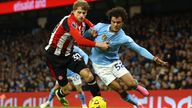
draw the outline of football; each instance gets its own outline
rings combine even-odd
[[[103,100],[105,99],[100,96],[95,96],[97,97],[93,97],[89,102],[89,108],[107,108],[107,104],[105,100]]]

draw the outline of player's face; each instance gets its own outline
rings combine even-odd
[[[87,13],[87,10],[84,10],[80,7],[79,7],[75,10],[73,10],[73,13],[78,23],[80,23],[84,21],[82,20],[86,17]]]
[[[111,25],[110,30],[113,32],[118,32],[121,28],[123,24],[123,22],[122,17],[111,17]]]

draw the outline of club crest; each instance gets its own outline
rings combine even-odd
[[[103,41],[106,41],[107,37],[106,35],[103,35],[102,38]]]
[[[77,29],[77,24],[74,22],[72,22],[72,27],[76,29]]]

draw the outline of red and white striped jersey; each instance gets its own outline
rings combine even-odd
[[[77,42],[78,45],[85,46],[93,47],[95,46],[95,42],[91,41],[87,39],[83,38],[82,34],[84,34],[85,30],[85,23],[91,27],[94,25],[89,21],[89,20],[85,18],[83,22],[79,24],[77,23],[75,18],[73,14],[71,14],[69,15],[64,17],[57,25],[53,31],[49,40],[49,42],[47,46],[46,45],[45,50],[54,54],[55,55],[60,56],[58,55],[63,55],[67,56],[71,54],[71,51],[73,51],[73,48],[74,42]]]

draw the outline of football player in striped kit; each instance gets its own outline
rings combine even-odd
[[[83,77],[88,84],[90,91],[93,96],[100,96],[100,89],[96,82],[95,78],[88,67],[85,64],[82,58],[76,55],[78,54],[74,52],[73,51],[74,42],[75,43],[79,44],[78,45],[90,47],[96,47],[101,49],[104,50],[108,49],[109,45],[107,42],[96,42],[83,38],[84,28],[85,24],[89,25],[91,28],[93,25],[89,20],[85,18],[87,14],[88,8],[89,10],[89,5],[86,1],[82,0],[77,0],[73,5],[73,9],[71,13],[63,18],[57,25],[53,31],[49,40],[49,44],[45,47],[46,53],[47,64],[51,72],[53,77],[57,80],[60,87],[60,89],[55,91],[55,93],[57,97],[64,106],[68,106],[68,103],[64,97],[70,93],[68,80],[66,75],[67,73],[67,69],[69,69],[74,72],[78,73],[81,77]]]

